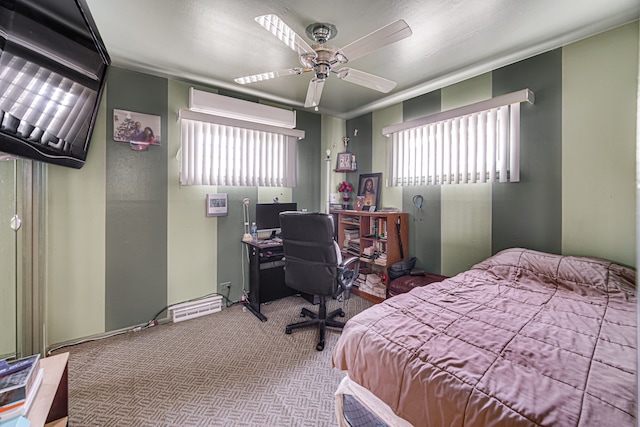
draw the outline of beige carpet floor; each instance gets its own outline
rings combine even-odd
[[[60,349],[54,353],[69,351],[69,427],[184,426],[336,426],[333,392],[345,374],[331,367],[331,352],[340,334],[339,330],[328,328],[325,351],[315,351],[318,334],[317,329],[298,329],[290,335],[283,333],[286,325],[300,320],[299,313],[303,305],[315,312],[317,308],[302,298],[294,296],[262,305],[262,312],[269,320],[263,323],[240,305],[226,308],[221,312],[178,323],[167,323],[151,328]],[[353,295],[344,307],[347,320],[372,304]],[[343,304],[331,299],[328,303],[328,311]]]

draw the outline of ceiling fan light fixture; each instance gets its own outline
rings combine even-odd
[[[301,55],[300,56],[300,63],[306,68],[313,68],[315,64],[313,59],[315,59],[317,54],[313,55],[309,53],[305,53]]]
[[[348,62],[349,61],[347,57],[342,54],[342,52],[338,51],[337,51],[334,56],[335,60],[339,63],[344,64]]]
[[[318,43],[323,44],[337,35],[337,28],[333,24],[325,23],[314,23],[306,26],[306,33],[308,37]]]
[[[331,70],[331,66],[329,64],[321,63],[315,66],[314,70],[316,74],[316,78],[322,80],[326,80],[327,76],[328,77]]]

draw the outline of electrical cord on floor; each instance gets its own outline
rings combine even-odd
[[[103,339],[108,338],[126,333],[138,331],[142,329],[141,325],[136,327],[123,329],[123,330],[114,331],[108,334],[95,337],[91,338],[84,338],[79,340],[66,343],[55,346],[51,348],[47,351],[47,356],[50,356],[53,352],[61,349],[93,341],[97,341]]]
[[[49,356],[55,351],[68,347],[112,337],[114,336],[131,332],[138,332],[158,325],[158,317],[170,307],[180,303],[176,303],[164,307],[150,320],[145,324],[119,330],[103,335],[88,338],[84,338],[79,340],[66,343],[55,346],[46,351],[47,356]],[[240,303],[240,301],[233,301],[229,300],[230,288],[229,286],[227,296],[217,293],[211,293],[206,295],[183,301],[181,302],[191,302],[213,296],[220,296],[225,299],[227,308]]]

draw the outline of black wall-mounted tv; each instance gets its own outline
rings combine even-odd
[[[91,137],[110,62],[109,56],[85,0],[1,0],[0,5],[0,152],[50,163],[79,169],[85,164]]]

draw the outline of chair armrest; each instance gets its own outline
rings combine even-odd
[[[339,267],[343,269],[348,266],[352,263],[359,260],[359,258],[357,257],[351,257],[341,263]]]
[[[338,281],[339,285],[334,296],[335,297],[343,293],[344,298],[348,298],[348,295],[351,287],[355,280],[358,276],[359,272],[359,257],[352,257],[343,261],[338,267]],[[355,265],[353,269],[348,269],[347,267],[355,262]]]

